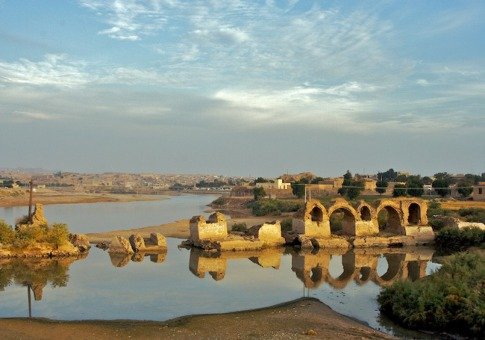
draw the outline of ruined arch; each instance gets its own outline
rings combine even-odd
[[[338,199],[328,210],[328,215],[330,222],[330,229],[331,233],[335,233],[349,235],[355,235],[356,231],[356,222],[361,219],[356,210],[346,201],[342,199]],[[335,218],[334,213],[342,214],[338,222]],[[337,223],[339,223],[341,228],[337,228]],[[332,221],[332,216],[334,217]]]
[[[408,223],[411,225],[417,225],[421,223],[421,208],[419,204],[414,202],[410,204],[408,208]]]
[[[365,221],[371,221],[372,217],[371,212],[369,207],[365,205],[363,205],[360,209],[360,215],[362,220]]]
[[[311,221],[318,222],[323,222],[323,211],[319,206],[315,205],[310,212]]]
[[[377,215],[378,219],[379,228],[379,232],[382,232],[401,235],[405,233],[404,227],[402,221],[402,213],[401,209],[399,205],[392,201],[383,201],[376,210]]]

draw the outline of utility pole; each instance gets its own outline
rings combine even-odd
[[[28,215],[28,219],[31,224],[32,222],[32,208],[33,190],[33,180],[31,179],[29,183],[30,190],[29,191],[29,202]]]

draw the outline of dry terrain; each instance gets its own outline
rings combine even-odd
[[[446,201],[440,202],[442,208],[445,209],[454,210],[458,210],[464,208],[478,208],[485,209],[485,201],[462,201],[448,200]]]
[[[163,322],[135,321],[131,320],[109,321],[55,321],[43,319],[0,319],[0,338],[5,339],[153,339],[164,339],[168,338],[185,339],[301,339],[307,338],[330,339],[389,339],[392,338],[350,318],[340,315],[318,300],[310,298],[306,298],[279,305],[262,309],[223,314],[189,316]]]

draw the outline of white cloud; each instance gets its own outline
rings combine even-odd
[[[174,6],[176,1],[156,1],[118,0],[106,2],[91,0],[80,0],[82,6],[94,11],[105,19],[106,23],[111,26],[107,29],[97,32],[102,35],[106,35],[112,38],[120,40],[134,41],[139,40],[142,36],[152,34],[162,28],[166,23],[167,19],[162,9],[162,5]]]
[[[68,57],[64,55],[47,54],[42,61],[37,62],[26,59],[21,59],[16,62],[8,62],[0,61],[0,83],[9,84],[15,84],[36,85],[40,86],[45,85],[49,85],[69,88],[84,85],[92,80],[88,74],[84,71],[85,63],[68,59]]]

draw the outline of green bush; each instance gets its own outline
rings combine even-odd
[[[232,225],[231,230],[232,231],[241,232],[245,232],[247,231],[247,227],[246,223],[236,223]]]
[[[435,242],[436,247],[440,252],[447,253],[466,250],[470,247],[477,246],[481,246],[485,241],[485,231],[481,230],[478,228],[469,228],[467,227],[462,229],[446,227],[442,229],[436,233]]]
[[[225,201],[223,197],[222,196],[218,198],[211,203],[214,205],[216,205],[221,206],[225,204]]]
[[[459,209],[458,214],[462,217],[464,217],[466,221],[471,222],[476,222],[485,223],[485,209],[479,208],[462,208],[464,209]]]
[[[479,336],[485,332],[485,261],[483,255],[464,253],[452,255],[444,262],[443,266],[434,274],[412,283],[408,281],[395,283],[391,286],[383,289],[378,297],[381,312],[397,322],[408,328],[430,330],[442,332],[450,332],[468,336]]]
[[[6,224],[4,220],[0,220],[0,244],[8,245],[13,243],[15,237],[15,233],[13,229],[10,225]]]
[[[294,212],[298,210],[302,206],[302,202],[290,200],[266,199],[259,199],[261,200],[253,201],[249,202],[247,206],[252,210],[253,215],[257,216],[276,215],[281,215],[282,212]]]

